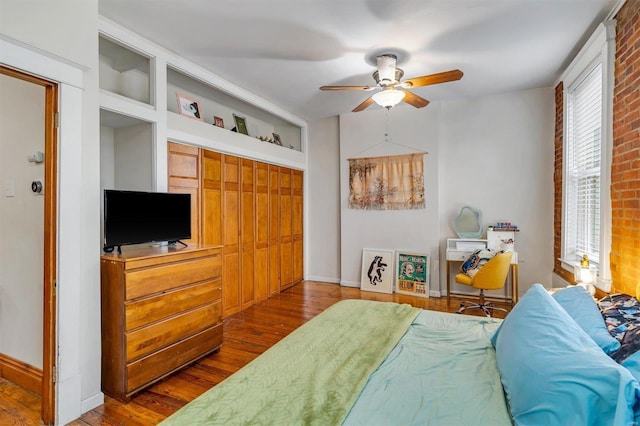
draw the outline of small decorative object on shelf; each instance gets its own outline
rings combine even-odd
[[[487,229],[492,230],[497,232],[504,231],[519,232],[518,226],[509,222],[500,222],[492,226],[491,224]]]
[[[194,98],[188,96],[181,93],[176,93],[178,105],[179,112],[180,114],[196,120],[203,121],[201,113],[200,101]]]
[[[246,124],[246,119],[243,117],[233,114],[234,119],[238,133],[243,133],[241,134],[249,135]]]
[[[257,136],[255,137],[261,141],[262,141],[270,143],[274,143],[273,139],[270,138],[265,136]]]
[[[214,116],[214,119],[213,124],[217,127],[225,128],[224,127],[224,123],[223,118],[216,116]]]
[[[280,146],[282,146],[282,144],[281,139],[279,134],[273,133],[272,132],[274,143]]]

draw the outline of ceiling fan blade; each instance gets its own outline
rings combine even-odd
[[[377,87],[365,86],[323,86],[319,89],[324,91],[341,90],[354,90],[369,91],[374,89]]]
[[[450,71],[408,79],[404,81],[399,85],[405,88],[412,88],[442,83],[459,80],[463,77],[463,72],[459,70],[452,70]]]
[[[374,102],[372,97],[369,97],[363,102],[351,111],[353,112],[357,112],[361,111],[365,109],[369,106]]]
[[[407,91],[403,91],[405,94],[403,101],[417,108],[421,108],[427,106],[429,103],[429,101],[411,92]]]

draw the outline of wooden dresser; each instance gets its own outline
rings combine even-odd
[[[188,247],[125,247],[122,254],[104,254],[101,258],[102,362],[102,388],[104,393],[121,401],[128,401],[132,394],[203,356],[218,349],[222,342],[221,267],[221,249],[217,247],[207,247],[195,244]]]

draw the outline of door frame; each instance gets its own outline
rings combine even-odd
[[[58,130],[57,120],[58,114],[58,84],[35,76],[0,65],[0,74],[15,78],[44,87],[45,91],[45,112],[44,141],[45,157],[44,166],[45,170],[44,183],[44,250],[43,283],[43,356],[41,406],[41,416],[43,423],[47,425],[55,423],[55,403],[56,399],[55,390],[57,353],[56,348],[56,321],[57,315],[56,308],[57,222],[57,176]]]

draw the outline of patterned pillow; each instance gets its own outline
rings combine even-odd
[[[635,297],[624,294],[614,294],[606,296],[599,301],[599,306],[605,321],[609,333],[621,343],[620,349],[609,355],[616,361],[621,363],[632,354],[640,350],[640,302]]]
[[[474,251],[470,256],[460,267],[460,272],[465,274],[472,278],[475,276],[475,275],[482,267],[485,264],[490,260],[497,254],[503,252],[485,248],[487,249],[479,249]]]

